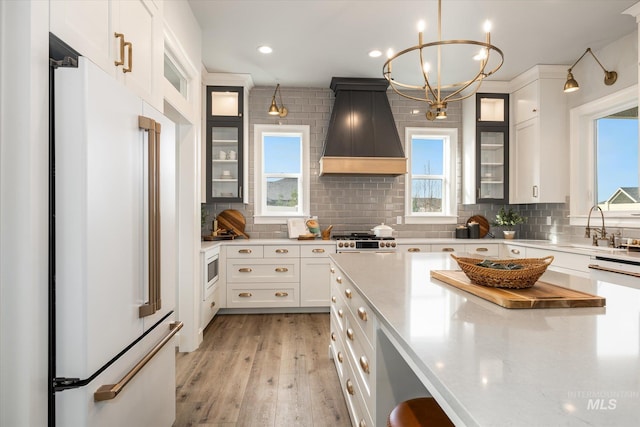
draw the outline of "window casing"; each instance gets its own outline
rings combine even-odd
[[[586,226],[588,212],[592,206],[603,203],[608,197],[599,194],[597,189],[598,181],[598,120],[638,106],[638,86],[636,85],[572,109],[570,113],[570,142],[571,146],[570,165],[570,225]],[[637,227],[640,223],[638,216],[638,210],[620,210],[603,208],[607,227]],[[640,157],[636,162],[640,165]],[[638,139],[634,143],[639,144]],[[620,152],[620,156],[626,155]]]
[[[309,126],[289,125],[254,125],[254,189],[255,223],[270,224],[286,224],[288,218],[309,217],[310,208],[309,197],[310,193],[309,176]]]
[[[445,128],[405,128],[405,149],[408,159],[408,172],[405,185],[405,222],[411,224],[453,224],[457,223],[456,163],[458,139],[457,129]]]

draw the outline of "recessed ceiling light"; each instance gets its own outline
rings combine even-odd
[[[266,45],[264,45],[258,47],[258,51],[261,53],[266,54],[272,53],[272,51],[273,51],[271,47]]]
[[[376,49],[377,50],[371,50],[368,55],[373,58],[381,57],[382,53],[381,51]]]

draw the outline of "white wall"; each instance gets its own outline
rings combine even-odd
[[[41,427],[47,424],[47,350],[48,202],[48,1],[0,1],[0,255],[0,425]]]

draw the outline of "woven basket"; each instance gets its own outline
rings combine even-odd
[[[451,257],[456,260],[461,269],[465,273],[472,283],[489,287],[522,289],[532,287],[554,259],[553,255],[542,258],[532,258],[500,260],[490,260],[494,263],[503,264],[515,264],[522,265],[523,269],[511,270],[503,270],[479,266],[477,264],[483,260],[475,258],[469,258],[457,257],[451,253]]]

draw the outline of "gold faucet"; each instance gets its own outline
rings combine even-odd
[[[605,222],[603,212],[601,208],[597,205],[594,205],[590,210],[588,216],[588,220],[585,232],[585,237],[587,238],[592,237],[592,242],[594,246],[598,246],[598,237],[597,233],[600,233],[600,239],[607,239],[607,235],[605,227]],[[590,219],[593,209],[599,209],[602,220],[602,228],[594,228],[590,227]],[[591,237],[591,231],[595,232]]]

